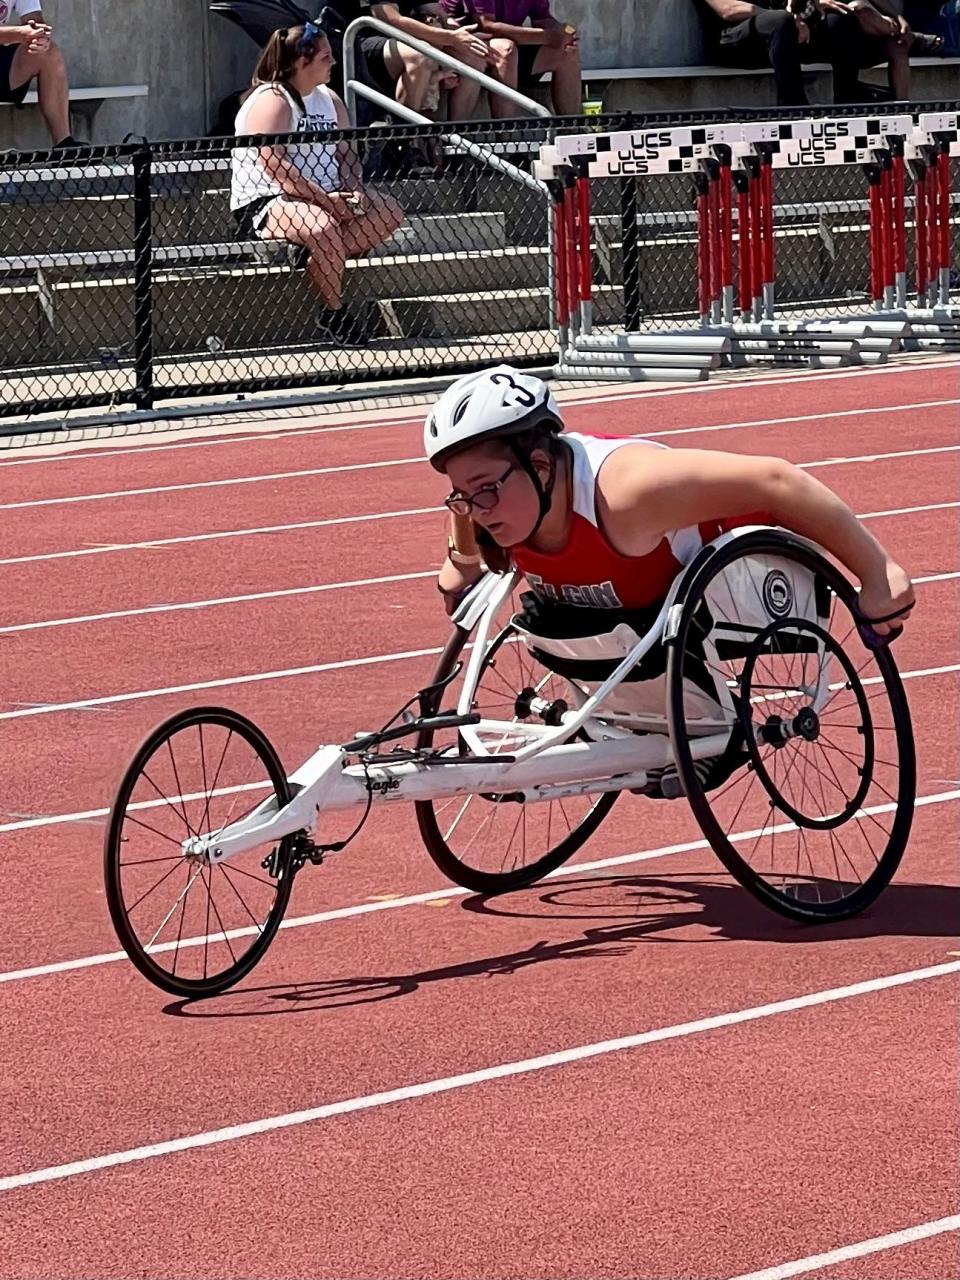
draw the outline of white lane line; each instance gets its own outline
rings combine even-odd
[[[0,635],[11,634],[149,615],[185,611],[197,611],[208,608],[234,604],[310,595],[319,593],[418,580],[434,577],[438,570],[434,569],[339,582],[317,584],[224,597],[152,605],[100,613],[0,626]],[[960,502],[945,502],[859,514],[858,518],[863,520],[922,513],[960,507]],[[431,508],[389,514],[394,515],[422,514],[425,510],[435,512],[444,508]],[[381,517],[369,516],[355,519],[376,519]]]
[[[0,635],[10,634],[149,615],[188,611],[194,612],[214,607],[242,603],[312,595],[318,593],[434,578],[438,572],[435,568],[425,571],[267,591],[234,596],[168,604],[161,604],[97,614],[83,615],[0,627]]]
[[[442,888],[402,897],[390,898],[350,905],[304,916],[287,918],[280,924],[280,930],[293,930],[395,909],[404,909],[439,900],[468,896],[470,891],[450,883]],[[684,853],[710,850],[707,839],[700,838],[691,841],[594,860],[566,864],[543,877],[543,881],[576,876],[660,859]],[[115,951],[8,971],[0,973],[0,985],[128,960],[125,951]],[[206,942],[240,939],[254,935],[257,931],[253,926],[238,928],[211,935],[202,935],[154,946],[151,953],[158,954],[180,948],[201,946]],[[960,801],[960,789],[916,797],[915,809]],[[86,815],[72,815],[22,824],[22,827],[77,820],[82,817],[105,817],[108,810],[92,810]],[[862,815],[876,817],[896,811],[892,802],[863,809]],[[732,844],[755,840],[761,829],[733,833],[730,837]],[[763,828],[766,834],[795,830],[794,824],[786,822]]]
[[[0,503],[0,511],[56,506],[177,492],[255,484],[273,481],[373,470],[426,463],[425,456],[419,456],[268,473],[214,480],[166,485]],[[865,463],[947,453],[960,451],[960,443],[942,446],[854,456],[838,456],[833,458],[795,464],[802,469]]]
[[[265,526],[261,526],[125,543],[114,543],[68,550],[4,558],[0,558],[0,566],[6,566],[132,551],[160,549],[179,545],[353,524],[442,513],[442,506],[394,510]],[[863,513],[861,519],[909,514],[957,507],[956,501]]]
[[[113,543],[75,549],[0,559],[0,566],[13,565],[139,550],[151,550],[185,544],[321,528],[439,513],[444,511],[444,507],[423,507],[290,523],[180,536],[127,543]]]
[[[254,484],[263,482],[343,473],[423,463],[426,459],[420,455],[406,458],[285,471],[207,481],[193,482],[29,500],[0,504],[0,511],[53,506],[157,494]]]
[[[421,649],[341,660],[299,667],[220,678],[211,680],[52,704],[35,704],[0,713],[0,721],[20,719],[28,717],[125,703],[140,700],[210,689],[224,688],[271,681],[438,655],[442,650],[439,646]],[[914,585],[960,579],[960,570],[914,578]],[[949,665],[912,673],[900,673],[905,680],[913,675],[945,674],[960,669],[959,665]]]
[[[960,1231],[960,1214],[921,1224],[896,1232],[832,1250],[825,1253],[786,1263],[736,1277],[735,1280],[787,1280],[791,1277],[805,1274],[881,1252],[913,1244],[951,1231]]]
[[[443,1077],[194,1134],[131,1149],[121,1150],[0,1178],[0,1193],[65,1179],[297,1127],[345,1115],[373,1110],[410,1100],[446,1094],[487,1083],[523,1076],[567,1065],[806,1010],[956,974],[960,969],[960,960],[887,975],[748,1008],[744,1008],[673,1025],[506,1062],[452,1076]]]
[[[417,416],[384,417],[380,419],[322,426],[258,431],[249,425],[238,425],[234,434],[225,433],[215,438],[173,442],[157,445],[148,444],[149,434],[145,434],[143,443],[92,452],[84,450],[85,440],[55,440],[46,444],[74,446],[71,452],[5,460],[0,460],[0,468],[14,466],[115,457],[134,454],[281,440],[286,436],[321,435],[348,431],[386,429],[399,426],[422,424],[427,404],[425,400],[423,411]],[[743,377],[727,382],[711,382],[689,386],[644,390],[631,388],[625,383],[622,389],[579,398],[575,388],[561,390],[557,398],[566,406],[592,405],[690,395],[713,394],[740,390],[745,387],[779,386],[802,379],[804,383],[883,375],[901,375],[957,366],[951,358],[925,361],[922,366],[897,365],[827,373],[799,370],[773,377]],[[866,409],[850,410],[851,414],[885,411],[884,405]],[[254,412],[268,410],[271,406],[251,402],[249,409]],[[73,423],[76,433],[84,431],[82,419]],[[948,400],[929,402],[929,408],[954,402]],[[886,406],[887,411],[921,406]],[[221,421],[209,430],[215,431],[228,425]],[[31,434],[28,428],[23,434]]]

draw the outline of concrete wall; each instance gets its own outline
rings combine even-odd
[[[576,24],[581,31],[584,66],[588,68],[695,65],[703,61],[702,35],[695,0],[553,0],[554,13]]]
[[[209,14],[204,0],[165,0],[161,3],[148,3],[143,0],[44,0],[43,11],[66,58],[72,84],[79,86],[148,84],[148,98],[103,103],[89,119],[85,103],[74,116],[75,132],[83,139],[102,142],[119,141],[130,131],[156,139],[194,136],[207,132],[215,104],[228,92],[248,82],[257,51],[251,41],[225,21]],[[47,138],[35,106],[17,110],[0,106],[0,146],[46,146]]]
[[[130,131],[156,139],[193,136],[207,132],[217,103],[227,93],[248,83],[257,52],[252,42],[223,19],[209,14],[205,0],[44,0],[43,9],[67,58],[72,83],[81,86],[147,83],[150,91],[147,99],[108,103],[75,119],[75,131],[81,138],[101,142],[118,141]],[[554,0],[555,13],[581,28],[585,67],[672,65],[697,63],[702,55],[694,0]],[[17,111],[0,106],[0,146],[46,146],[46,136],[35,107]]]

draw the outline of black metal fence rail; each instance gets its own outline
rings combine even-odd
[[[528,176],[540,144],[571,130],[641,129],[709,121],[882,112],[898,104],[862,107],[657,113],[456,125],[459,136],[493,153],[515,171],[498,170],[450,145],[450,126],[381,125],[358,131],[257,140],[257,147],[297,146],[302,174],[322,185],[335,163],[364,194],[346,202],[332,191],[333,212],[319,222],[311,205],[287,200],[264,230],[238,225],[230,209],[234,167],[255,149],[231,139],[195,139],[0,157],[0,419],[108,405],[149,409],[163,401],[268,390],[324,388],[464,371],[506,359],[519,364],[552,364],[558,352],[551,324],[549,222],[546,196]],[[665,326],[693,314],[695,300],[686,269],[694,247],[690,181],[629,179],[595,183],[596,259],[602,323]],[[867,281],[857,178],[835,171],[820,178],[789,175],[777,195],[796,215],[784,220],[782,299],[812,311]],[[956,103],[929,103],[923,109],[954,110]]]

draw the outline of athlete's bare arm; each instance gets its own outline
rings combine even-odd
[[[809,474],[780,458],[747,456],[703,450],[663,450],[637,444],[614,452],[601,467],[597,483],[597,513],[609,541],[624,555],[637,556],[649,553],[667,531],[709,521],[764,511],[780,526],[813,540],[840,561],[861,584],[859,607],[867,618],[878,619],[913,605],[914,595],[910,578],[902,567],[835,494]],[[880,624],[875,629],[883,635],[898,623]]]

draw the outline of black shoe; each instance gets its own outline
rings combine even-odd
[[[317,338],[321,344],[344,348],[360,348],[367,347],[375,336],[368,322],[344,307],[337,310],[321,307],[318,311],[315,332]]]
[[[57,151],[67,149],[74,149],[85,145],[74,137],[68,134],[59,141],[53,144],[51,150]]]

